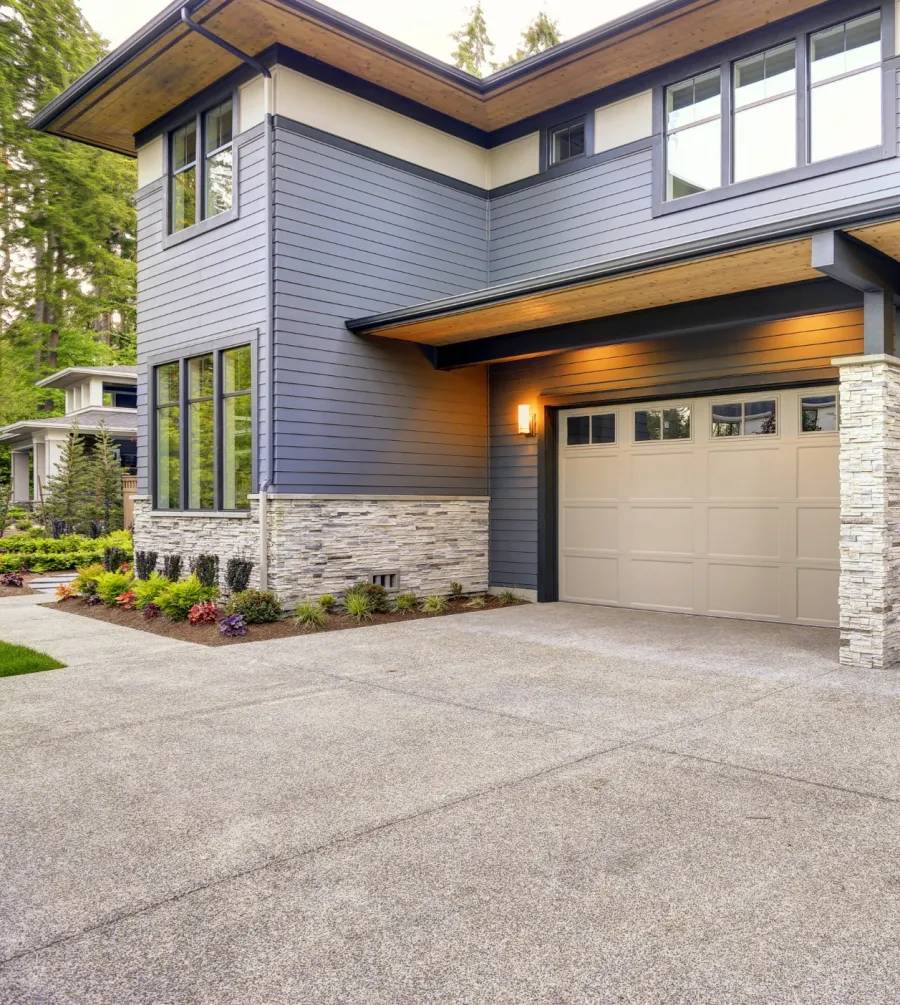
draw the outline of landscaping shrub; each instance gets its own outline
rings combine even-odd
[[[250,589],[233,594],[228,601],[226,608],[226,614],[239,614],[243,615],[247,624],[258,624],[279,621],[283,610],[275,592]]]
[[[23,519],[19,519],[15,522],[15,526],[18,530],[23,531],[29,530],[32,526],[32,521],[24,518]]]
[[[97,520],[92,519],[88,525],[88,537],[92,540],[98,539],[104,535],[105,529],[104,524]]]
[[[58,601],[66,599],[75,595],[75,587],[71,584],[59,584],[55,592],[56,597]]]
[[[0,554],[58,554],[90,551],[102,554],[104,547],[111,546],[122,548],[130,558],[132,548],[131,534],[124,531],[118,531],[96,540],[92,540],[85,536],[72,534],[56,539],[45,535],[42,529],[38,527],[23,534],[0,540]]]
[[[318,602],[319,606],[325,611],[331,611],[337,603],[336,597],[332,594],[328,593],[319,597]]]
[[[123,548],[115,546],[106,546],[103,552],[103,566],[110,572],[117,572],[121,567],[129,558],[128,552]]]
[[[14,520],[26,518],[30,516],[29,511],[22,507],[18,506],[11,506],[8,511],[7,515],[9,519]]]
[[[104,575],[106,571],[100,562],[76,569],[76,575],[72,583],[77,593],[86,596],[94,595],[97,591],[97,581],[100,576]]]
[[[239,613],[234,613],[222,619],[219,624],[219,630],[224,636],[233,637],[244,637],[248,632],[248,627],[245,619],[243,615]]]
[[[24,578],[19,574],[14,572],[4,573],[0,579],[0,586],[13,587],[20,588],[24,587]]]
[[[149,620],[160,616],[162,612],[158,605],[156,603],[150,602],[143,609],[142,614],[144,618]]]
[[[215,623],[218,619],[218,609],[215,603],[211,602],[201,602],[193,606],[188,613],[188,620],[191,625],[208,624]]]
[[[348,591],[345,595],[343,603],[343,607],[346,614],[358,621],[371,620],[375,612],[372,599],[366,591]]]
[[[454,598],[461,598],[464,593],[464,589],[463,584],[456,582],[452,582],[450,585],[450,595]]]
[[[395,612],[402,613],[414,610],[418,604],[418,600],[415,593],[404,593],[399,595],[395,598],[393,608]]]
[[[136,598],[133,590],[129,590],[117,597],[116,604],[121,610],[133,610],[135,607],[135,602]]]
[[[253,566],[253,562],[243,557],[233,557],[227,561],[225,577],[226,586],[231,593],[244,592],[248,588]]]
[[[87,597],[86,603],[90,606],[94,606],[102,604],[103,602],[100,596],[95,593]]]
[[[308,627],[316,629],[324,627],[327,623],[327,614],[320,602],[316,602],[309,600],[298,603],[295,612],[295,621],[299,624]]]
[[[158,553],[154,551],[137,551],[135,554],[135,568],[137,579],[143,581],[147,580],[156,570],[158,559]]]
[[[192,564],[192,571],[197,577],[201,584],[206,587],[217,587],[219,578],[219,560],[218,556],[211,554],[200,554],[194,560]]]
[[[158,594],[155,601],[166,616],[174,621],[185,621],[193,605],[212,600],[217,596],[217,588],[204,587],[194,574],[187,578],[178,582],[172,582]]]
[[[100,597],[104,604],[111,607],[116,605],[118,598],[123,594],[130,591],[133,580],[131,574],[114,571],[107,571],[96,579],[96,595]]]
[[[466,607],[476,609],[482,609],[486,607],[486,600],[484,596],[477,596],[472,598],[467,602]]]
[[[180,580],[183,561],[181,554],[173,554],[164,556],[163,561],[163,575],[173,582]]]
[[[153,572],[145,579],[139,579],[135,581],[132,588],[136,599],[135,605],[139,610],[144,609],[150,604],[155,602],[160,593],[171,585],[171,581],[157,572]]]
[[[513,589],[508,588],[501,591],[498,596],[501,603],[506,604],[516,604],[520,603],[520,599]]]
[[[441,614],[447,610],[447,602],[444,597],[437,595],[426,597],[421,606],[421,611],[426,614],[431,615]]]
[[[352,595],[365,595],[370,599],[372,613],[387,613],[390,609],[390,603],[387,591],[384,587],[373,583],[360,582],[350,587],[345,593],[345,599]]]
[[[65,520],[61,519],[54,519],[50,521],[50,528],[51,534],[54,539],[59,539],[70,532],[69,527]]]

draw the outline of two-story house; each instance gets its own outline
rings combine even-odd
[[[452,579],[473,587],[512,586],[536,598],[843,628],[842,659],[876,667],[900,661],[900,360],[895,358],[900,246],[897,11],[893,0],[661,0],[480,81],[311,0],[193,0],[171,6],[38,114],[35,127],[137,158],[139,181],[139,496],[134,526],[138,548],[258,555],[258,580],[289,599],[335,590],[369,575],[417,592],[446,590]]]

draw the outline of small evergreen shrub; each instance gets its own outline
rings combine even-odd
[[[457,599],[461,598],[464,593],[464,589],[463,584],[456,582],[452,582],[450,585],[450,594],[452,598]]]
[[[371,620],[375,612],[372,599],[366,591],[348,591],[345,595],[343,602],[343,608],[345,613],[350,617],[358,621]]]
[[[154,551],[137,551],[135,554],[135,568],[137,579],[143,581],[147,581],[155,571],[158,563],[158,553]]]
[[[242,592],[248,588],[253,566],[253,562],[243,557],[237,556],[229,559],[226,565],[225,579],[228,590],[233,593]]]
[[[101,563],[94,563],[81,568],[76,569],[76,575],[72,583],[75,588],[76,592],[84,596],[90,596],[96,594],[97,590],[97,581],[100,576],[104,575],[106,571]]]
[[[219,623],[219,630],[224,636],[231,637],[242,637],[247,635],[248,631],[248,627],[245,619],[243,615],[239,613],[234,613],[223,618]]]
[[[170,581],[175,582],[180,579],[182,570],[183,560],[181,554],[172,554],[164,556],[163,561],[163,575]]]
[[[29,520],[24,518],[22,519],[18,519],[15,523],[16,528],[21,531],[25,531],[29,530],[32,526],[32,522]]]
[[[398,595],[394,600],[393,608],[395,612],[404,613],[415,610],[418,604],[418,597],[413,593],[404,593]]]
[[[123,594],[130,591],[132,583],[132,578],[131,574],[112,571],[107,571],[96,580],[96,593],[106,606],[115,606],[119,597]]]
[[[103,564],[107,571],[112,572],[118,571],[127,561],[129,556],[126,550],[120,547],[114,546],[106,546],[103,552]]]
[[[447,602],[444,597],[437,595],[433,595],[426,598],[421,605],[421,610],[424,614],[435,615],[445,612],[447,608]]]
[[[218,609],[215,603],[211,602],[201,602],[193,606],[188,613],[188,620],[191,625],[208,624],[214,624],[218,619]]]
[[[121,610],[133,610],[135,607],[135,594],[133,590],[129,590],[117,597],[116,604]]]
[[[280,620],[282,613],[281,605],[275,593],[270,591],[261,591],[250,589],[232,595],[227,602],[226,614],[242,614],[247,624],[259,624],[273,622]]]
[[[387,591],[384,587],[373,583],[359,582],[350,587],[345,593],[345,600],[352,595],[366,595],[370,601],[372,613],[387,613],[390,609],[390,603]]]
[[[331,611],[335,606],[337,602],[336,598],[333,594],[327,593],[319,597],[318,604],[325,611]]]
[[[155,601],[162,611],[170,620],[178,622],[186,620],[191,609],[196,604],[214,599],[218,592],[216,588],[204,587],[194,574],[187,578],[178,582],[172,582],[156,596]]]
[[[143,608],[142,615],[145,619],[150,620],[158,617],[162,614],[161,610],[157,604],[153,602],[150,602]]]
[[[327,614],[320,602],[308,600],[299,603],[295,610],[295,621],[299,624],[313,629],[317,629],[325,627],[327,623]]]
[[[466,607],[474,609],[482,609],[486,607],[486,600],[484,596],[474,596],[467,602]]]
[[[171,585],[170,581],[157,572],[152,572],[148,578],[136,580],[132,588],[136,598],[135,605],[138,609],[145,609],[149,604],[154,603],[161,592]]]
[[[194,560],[192,564],[192,572],[196,575],[202,586],[210,588],[218,586],[219,576],[219,559],[217,555],[209,554],[200,554]]]

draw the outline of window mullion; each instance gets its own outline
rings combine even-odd
[[[189,487],[190,483],[189,456],[190,425],[188,399],[189,395],[188,384],[188,365],[186,359],[180,359],[179,365],[179,458],[181,473],[179,490],[180,500],[180,508],[186,511],[189,507]]]
[[[732,68],[730,63],[726,62],[721,68],[721,81],[720,85],[721,97],[722,140],[721,149],[721,167],[720,186],[731,184],[733,169],[733,138],[734,134],[733,117]]]
[[[203,209],[205,197],[205,163],[203,157],[205,141],[204,134],[204,116],[198,112],[197,118],[196,135],[197,139],[196,148],[196,186],[197,196],[195,212],[195,223],[199,223],[204,217]]]
[[[808,36],[801,33],[796,40],[797,54],[795,59],[796,71],[797,149],[797,166],[803,166],[809,163],[809,107],[810,99],[809,76],[810,47]]]
[[[223,456],[222,423],[223,408],[222,393],[223,388],[222,379],[221,352],[214,352],[213,357],[213,470],[214,510],[220,510],[224,509],[222,486],[222,460]]]

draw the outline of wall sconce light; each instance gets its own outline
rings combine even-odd
[[[533,413],[529,404],[523,404],[518,406],[518,430],[519,434],[527,436],[536,436],[536,415]]]

